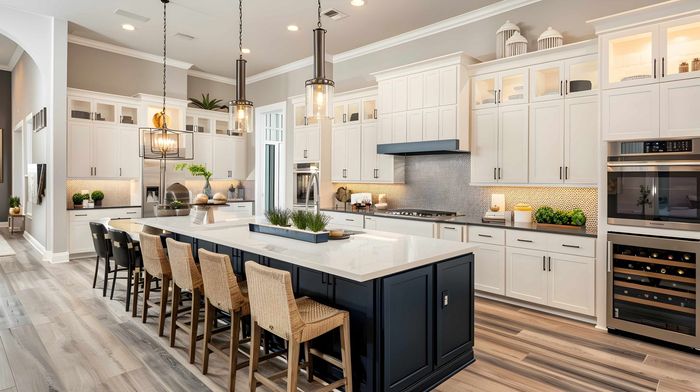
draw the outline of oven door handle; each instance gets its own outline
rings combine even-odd
[[[641,162],[608,162],[608,171],[613,172],[633,172],[637,171],[642,172],[652,172],[675,171],[700,171],[700,161],[687,161],[665,161],[661,162],[657,161]]]

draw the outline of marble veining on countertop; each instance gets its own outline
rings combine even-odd
[[[484,226],[517,230],[534,231],[547,233],[562,234],[597,238],[597,231],[587,228],[582,229],[578,228],[562,228],[551,226],[538,225],[537,223],[489,222],[484,222],[481,217],[466,216],[444,217],[418,217],[402,215],[390,215],[373,209],[367,210],[356,210],[348,211],[340,209],[322,209],[322,211],[345,213],[399,219],[403,219],[453,224]]]

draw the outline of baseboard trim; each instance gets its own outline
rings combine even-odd
[[[25,231],[23,234],[23,238],[29,242],[32,246],[41,256],[42,261],[45,261],[51,264],[65,263],[69,262],[69,252],[49,252],[37,239],[32,236],[29,232]]]
[[[597,323],[596,317],[583,315],[556,309],[511,298],[504,297],[500,295],[482,292],[480,291],[475,291],[476,296],[521,307],[530,309],[557,316],[575,320],[594,325],[598,324]]]

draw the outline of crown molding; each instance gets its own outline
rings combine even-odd
[[[277,76],[296,70],[312,66],[313,64],[313,56],[310,56],[263,72],[247,77],[246,81],[247,84],[253,83],[276,76]],[[327,53],[325,55],[326,62],[335,63],[334,55]]]
[[[70,34],[68,36],[68,42],[79,45],[93,48],[118,54],[153,62],[162,64],[163,58],[160,56],[145,52],[119,46],[90,39]],[[193,66],[193,64],[169,58],[167,58],[168,65],[178,68],[188,70]]]
[[[186,73],[190,76],[213,81],[221,83],[228,84],[234,86],[236,85],[236,79],[209,73],[201,71],[191,69]]]
[[[404,33],[338,54],[334,55],[334,63],[342,62],[413,41],[472,23],[510,11],[519,8],[533,4],[542,0],[503,0],[496,3],[450,18]]]
[[[15,67],[24,51],[18,44],[14,52],[9,61],[8,66],[13,70]]]

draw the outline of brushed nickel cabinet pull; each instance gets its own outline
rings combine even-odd
[[[580,249],[580,246],[576,245],[574,245],[562,244],[563,247],[571,248]]]
[[[607,244],[607,261],[606,259],[607,267],[607,271],[608,273],[611,272],[612,259],[613,249],[613,245],[611,241],[608,241]]]
[[[482,234],[478,234],[479,237],[492,238],[492,236],[490,235]]]
[[[551,257],[552,256],[548,257],[548,271],[552,272],[551,271]]]
[[[546,272],[546,256],[543,256],[542,268],[544,272],[545,270]]]
[[[444,229],[449,230],[456,230],[456,228],[454,227],[445,226],[444,228],[443,226]]]
[[[517,241],[520,242],[530,243],[534,242],[532,240],[522,239],[518,238]]]

